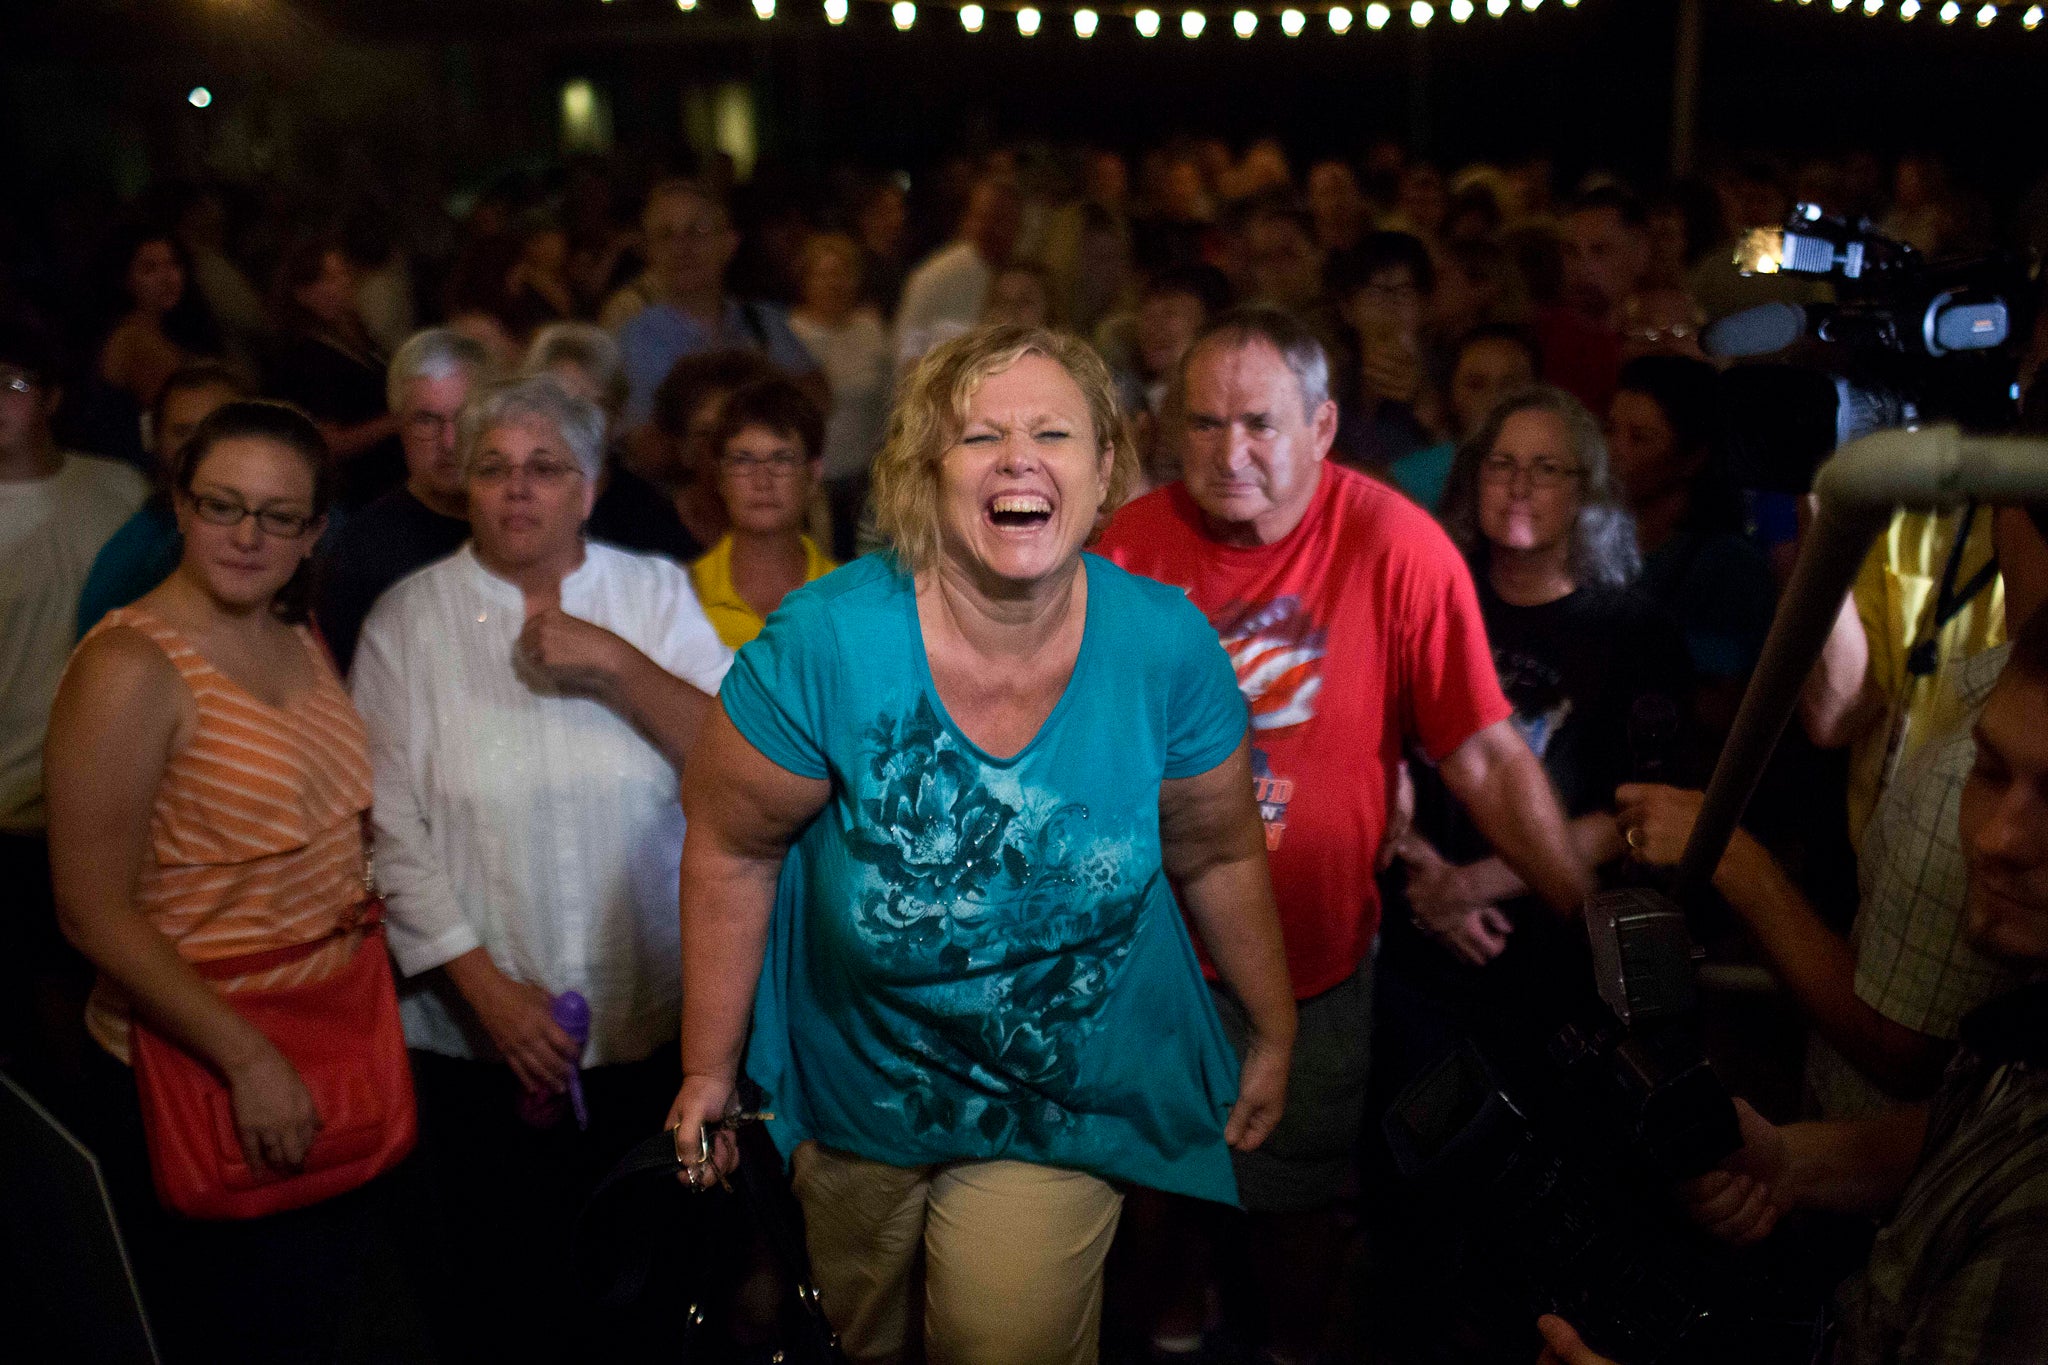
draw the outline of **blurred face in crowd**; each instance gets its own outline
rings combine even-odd
[[[941,457],[938,482],[942,553],[972,579],[996,590],[1038,583],[1071,565],[1092,531],[1107,492],[1112,453],[1100,445],[1084,391],[1059,362],[1035,353],[984,379],[969,400],[961,434]]]
[[[1614,477],[1630,508],[1641,507],[1689,483],[1697,472],[1698,458],[1688,459],[1680,444],[1676,431],[1659,402],[1646,394],[1623,389],[1612,401],[1606,433]]]
[[[1276,542],[1299,523],[1314,496],[1322,463],[1336,432],[1336,405],[1327,399],[1315,411],[1306,411],[1301,385],[1278,350],[1262,339],[1240,344],[1221,336],[1199,346],[1186,360],[1184,470],[1185,487],[1209,520],[1211,533],[1226,544],[1259,545]]]
[[[1478,429],[1497,403],[1509,394],[1535,382],[1536,377],[1529,353],[1525,347],[1504,338],[1488,337],[1469,343],[1460,352],[1451,377],[1449,397],[1456,434],[1460,439]]]
[[[171,243],[165,239],[142,242],[131,259],[126,278],[127,289],[137,309],[148,314],[162,315],[175,308],[183,296],[186,284],[185,272]]]
[[[338,251],[328,251],[322,255],[318,274],[311,280],[293,290],[293,298],[298,305],[323,325],[333,328],[342,328],[354,317],[355,271],[343,254]]]
[[[1392,337],[1412,342],[1418,334],[1427,298],[1412,269],[1406,265],[1396,265],[1377,270],[1345,300],[1345,319],[1365,338]]]
[[[1684,289],[1659,287],[1640,290],[1626,300],[1623,310],[1622,348],[1624,360],[1651,354],[1676,355],[1702,360],[1706,358],[1700,343],[1703,316]]]
[[[861,210],[858,225],[862,243],[869,252],[886,257],[894,254],[900,248],[907,221],[907,209],[902,191],[893,185],[885,185],[870,195]]]
[[[1031,269],[1011,268],[999,272],[991,284],[981,319],[989,323],[1008,323],[1038,328],[1048,324],[1050,315],[1050,301],[1045,281],[1039,273]]]
[[[572,567],[580,551],[581,528],[594,504],[595,489],[554,424],[536,417],[498,424],[483,434],[466,473],[470,516],[477,555],[493,570],[508,574],[541,567]]]
[[[1252,290],[1255,296],[1284,305],[1301,306],[1315,300],[1321,291],[1321,259],[1312,239],[1292,217],[1276,214],[1263,214],[1254,218],[1246,228],[1246,255]]]
[[[2048,684],[2008,667],[1987,699],[1976,725],[1977,757],[1961,793],[1959,827],[1968,874],[1965,921],[1970,937],[1987,952],[2016,964],[2048,964],[2048,729],[2040,720],[2048,711]]]
[[[0,359],[0,455],[21,455],[38,451],[49,443],[49,422],[58,404],[61,392],[24,368]]]
[[[1175,372],[1187,348],[1206,321],[1206,309],[1200,297],[1184,292],[1162,292],[1147,295],[1141,302],[1137,313],[1136,339],[1141,366],[1148,377],[1166,376]]]
[[[316,475],[305,457],[286,444],[258,435],[217,440],[193,470],[190,488],[178,495],[175,512],[184,543],[180,572],[193,579],[215,601],[235,614],[265,609],[311,552],[325,521],[312,517]]]
[[[820,466],[803,448],[796,433],[778,433],[764,426],[751,425],[727,439],[718,461],[718,488],[734,532],[759,535],[784,535],[802,530],[806,522],[809,497]]]
[[[1426,238],[1433,237],[1440,229],[1448,211],[1448,197],[1442,174],[1434,167],[1424,163],[1407,168],[1402,177],[1396,204],[1396,212],[1416,229],[1418,234]]]
[[[1363,196],[1355,176],[1348,165],[1340,161],[1322,161],[1310,168],[1307,181],[1307,198],[1310,210],[1321,229],[1354,231],[1364,209]]]
[[[814,239],[806,253],[802,296],[804,312],[826,319],[840,319],[852,311],[858,300],[861,278],[860,262],[851,242],[840,244],[824,239]]]
[[[1647,213],[1646,230],[1649,247],[1650,276],[1667,282],[1682,279],[1686,271],[1688,251],[1687,228],[1684,213],[1674,204],[1664,203],[1652,207]]]
[[[1490,451],[1480,460],[1478,509],[1481,534],[1497,549],[1527,555],[1568,555],[1571,534],[1580,510],[1583,471],[1574,452],[1566,423],[1558,414],[1538,409],[1523,409],[1507,418]]]
[[[1129,171],[1122,157],[1110,152],[1095,152],[1088,157],[1084,175],[1084,192],[1090,201],[1108,208],[1120,208],[1128,197],[1129,187]]]
[[[522,248],[522,261],[529,269],[539,274],[556,275],[563,273],[568,260],[569,250],[567,234],[562,229],[550,227],[534,232],[527,237]]]
[[[547,373],[556,379],[568,393],[574,396],[595,404],[605,411],[608,430],[614,430],[619,414],[614,410],[613,395],[607,393],[600,377],[573,360],[562,357],[548,367]]]
[[[1007,261],[1014,248],[1022,223],[1022,205],[1016,189],[1006,180],[986,178],[976,184],[970,198],[959,236],[972,245],[985,262],[999,264]]]
[[[216,383],[170,389],[160,397],[160,426],[152,432],[151,450],[160,464],[168,465],[204,419],[220,408],[243,396],[230,388]]]
[[[721,290],[726,270],[740,243],[724,207],[691,190],[673,189],[652,197],[643,214],[642,225],[648,269],[663,286],[676,294],[691,295]]]
[[[1597,207],[1578,210],[1567,217],[1563,242],[1566,296],[1573,306],[1591,317],[1612,319],[1623,300],[1639,287],[1649,264],[1649,245],[1646,233],[1631,224],[1613,207]]]
[[[407,488],[422,502],[445,515],[460,516],[466,511],[466,491],[456,433],[457,418],[473,387],[474,377],[459,365],[442,376],[415,378],[408,386],[396,414],[407,468]]]
[[[1200,221],[1206,216],[1208,200],[1204,175],[1198,162],[1191,158],[1178,158],[1167,164],[1161,186],[1162,202],[1160,206],[1163,216],[1173,221],[1186,222]]]

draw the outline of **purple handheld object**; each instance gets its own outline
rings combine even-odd
[[[573,1113],[580,1131],[588,1129],[588,1114],[580,1076],[580,1056],[588,1041],[591,1019],[588,1001],[578,991],[570,990],[553,997],[551,1012],[554,1022],[576,1042],[579,1055],[579,1067],[570,1074],[568,1092]]]

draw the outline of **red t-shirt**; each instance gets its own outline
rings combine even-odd
[[[1219,544],[1206,536],[1201,511],[1178,482],[1121,508],[1095,548],[1123,567],[1182,587],[1220,634],[1251,710],[1254,772],[1292,983],[1299,999],[1340,985],[1367,955],[1380,921],[1374,865],[1386,824],[1390,777],[1409,736],[1435,761],[1512,712],[1498,682],[1469,569],[1439,525],[1397,491],[1363,474],[1325,461],[1312,503],[1299,526],[1274,544],[1250,549]]]

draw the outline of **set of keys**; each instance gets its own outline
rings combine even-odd
[[[735,1132],[745,1125],[773,1120],[777,1116],[771,1111],[742,1111],[727,1114],[715,1122],[700,1125],[694,1162],[685,1152],[683,1130],[680,1124],[670,1130],[675,1145],[676,1159],[683,1168],[686,1181],[694,1191],[707,1188],[701,1181],[700,1171],[710,1166],[713,1135],[721,1131]],[[717,1176],[717,1185],[730,1193],[730,1186],[723,1174]]]

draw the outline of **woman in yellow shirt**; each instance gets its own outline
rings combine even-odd
[[[778,377],[761,379],[735,391],[724,403],[710,441],[716,456],[717,487],[729,517],[730,529],[691,569],[691,579],[705,611],[723,642],[734,650],[753,639],[787,593],[838,568],[805,532],[809,506],[820,475],[824,417],[817,405],[794,383]]]

